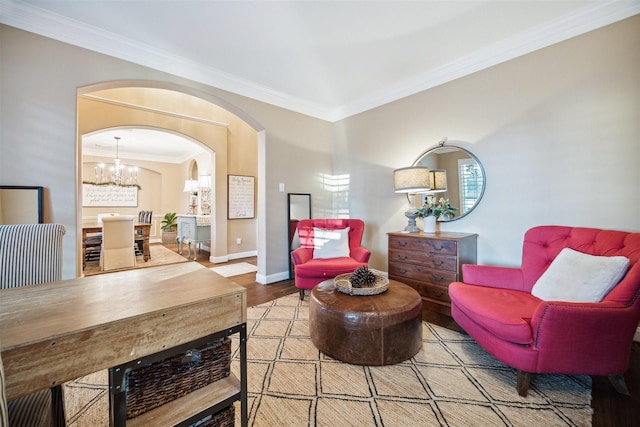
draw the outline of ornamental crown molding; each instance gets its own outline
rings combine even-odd
[[[0,23],[4,24],[70,44],[175,75],[290,110],[332,122],[340,120],[437,86],[613,23],[640,13],[640,1],[620,1],[596,2],[578,12],[553,21],[544,26],[512,37],[414,77],[383,88],[361,99],[356,99],[347,105],[334,107],[319,105],[194,62],[185,60],[161,50],[107,31],[102,30],[48,11],[27,3],[10,0],[0,0]]]

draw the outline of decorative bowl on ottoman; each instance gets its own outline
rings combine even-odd
[[[389,286],[389,280],[380,273],[374,270],[367,270],[366,267],[361,267],[353,273],[348,273],[339,275],[334,278],[334,283],[337,290],[345,294],[352,295],[376,295],[386,291]],[[368,278],[363,280],[370,281],[367,283],[357,283],[359,278],[357,275],[359,270],[362,271],[366,270]]]

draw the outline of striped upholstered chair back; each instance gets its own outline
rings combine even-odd
[[[62,253],[62,245],[63,237],[66,231],[62,224],[15,224],[13,225],[0,225],[0,288],[4,289],[61,280],[63,260]]]
[[[63,254],[62,240],[66,231],[64,226],[60,224],[16,224],[14,225],[0,225],[0,289],[13,288],[61,280],[62,276]],[[8,422],[11,427],[25,426],[29,427],[40,426],[65,426],[64,404],[61,385],[7,402],[7,413],[0,415],[3,419],[8,413]],[[0,413],[5,409],[0,403]]]

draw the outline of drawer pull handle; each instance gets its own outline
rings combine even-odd
[[[398,241],[398,245],[403,247],[408,245],[408,242],[406,241]]]
[[[439,298],[443,296],[444,294],[444,292],[440,291],[441,292],[431,291],[432,295],[437,298]]]
[[[441,244],[439,247],[437,247],[432,243],[430,243],[431,246],[434,250],[439,251],[443,250],[444,249],[444,245]]]
[[[405,274],[409,271],[406,269],[401,269],[400,272],[401,274]]]
[[[433,274],[431,274],[433,280],[441,281],[444,280],[444,276],[437,276]]]
[[[397,258],[401,260],[407,260],[409,257],[406,255],[402,256],[404,255],[397,254]]]
[[[432,260],[432,264],[435,266],[440,266],[444,264],[444,260],[443,262],[441,259],[439,263],[436,263],[436,260]]]

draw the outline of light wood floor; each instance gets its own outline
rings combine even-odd
[[[615,392],[606,377],[593,377],[592,400],[592,406],[594,410],[593,427],[606,427],[611,426],[622,427],[640,426],[640,343],[635,342],[632,348],[630,357],[629,368],[624,377],[632,397],[622,396]],[[267,285],[258,284],[255,280],[255,272],[233,277],[233,281],[247,288],[247,298],[248,306],[260,304],[287,295],[298,292],[293,280],[287,280]],[[460,330],[459,326],[448,316],[426,311],[422,313],[424,320],[454,330]],[[209,253],[203,251],[198,254],[198,262],[206,267],[219,266],[208,261]],[[231,261],[230,263],[246,262],[256,265],[256,257]],[[168,248],[176,249],[169,244]]]

